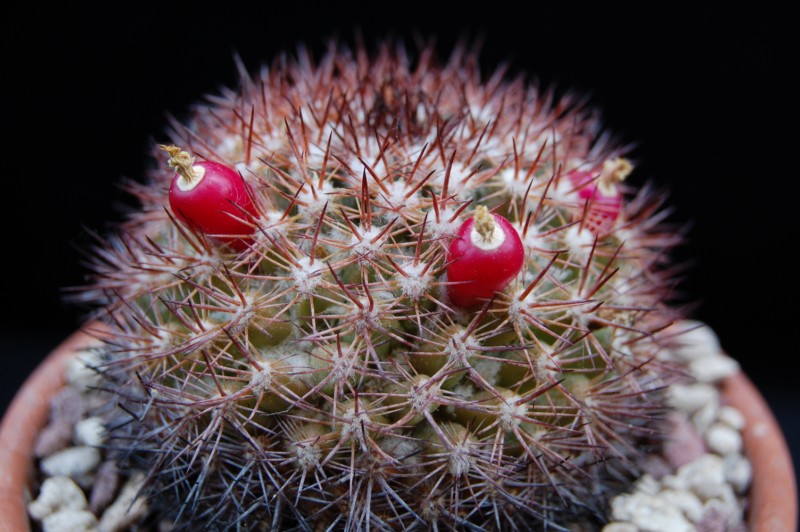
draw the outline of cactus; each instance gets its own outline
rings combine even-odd
[[[113,238],[94,252],[94,279],[82,297],[100,305],[105,323],[102,373],[118,411],[113,445],[119,460],[148,473],[145,493],[154,508],[183,527],[335,529],[521,529],[603,519],[607,497],[623,488],[640,471],[642,451],[659,444],[665,389],[677,372],[661,357],[658,333],[675,317],[666,303],[672,281],[665,254],[679,238],[664,227],[661,204],[650,190],[636,191],[623,181],[632,168],[624,148],[603,130],[596,114],[570,93],[561,98],[497,71],[483,80],[474,55],[459,47],[443,65],[425,48],[413,60],[403,47],[385,44],[373,55],[336,46],[317,62],[304,52],[280,60],[196,108],[189,124],[172,123],[169,146],[154,147],[154,166],[147,184],[131,186],[141,205]],[[213,207],[194,208],[213,187],[186,199],[194,169],[230,186]]]

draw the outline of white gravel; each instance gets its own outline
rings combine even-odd
[[[745,426],[745,420],[743,415],[736,409],[730,406],[722,406],[719,412],[719,421],[724,424],[740,432]]]
[[[720,422],[715,422],[709,428],[705,436],[710,451],[723,456],[740,453],[743,447],[742,436],[738,430]]]
[[[75,442],[81,445],[94,447],[98,447],[104,444],[106,440],[106,430],[102,419],[98,417],[94,416],[82,420],[75,425],[73,438]]]
[[[690,382],[672,385],[667,395],[678,427],[689,426],[695,435],[693,439],[682,433],[671,446],[673,452],[692,448],[690,461],[680,463],[676,453],[675,471],[658,479],[646,474],[634,485],[630,493],[619,495],[611,501],[612,520],[602,532],[659,531],[701,530],[706,532],[741,531],[745,529],[742,503],[737,496],[745,494],[752,478],[751,465],[743,453],[741,432],[745,424],[743,416],[734,408],[721,404],[721,396],[716,384],[738,371],[739,365],[723,353],[716,337],[710,328],[697,322],[683,322],[674,326],[676,330],[691,331],[680,335],[680,346],[667,352],[666,356],[687,364],[691,377]],[[703,450],[696,449],[698,437]]]
[[[692,320],[685,320],[672,325],[672,330],[678,335],[676,345],[670,349],[673,357],[683,362],[688,363],[700,359],[707,358],[710,354],[717,354],[722,352],[721,346],[718,338],[711,328],[701,322]]]
[[[77,446],[64,449],[42,459],[40,466],[43,473],[48,477],[59,476],[64,476],[69,477],[76,481],[85,477],[96,468],[100,464],[101,456],[100,451],[96,448],[85,446]]]
[[[29,515],[35,519],[40,521],[56,513],[67,510],[78,511],[87,509],[87,500],[82,490],[72,479],[62,476],[55,476],[46,479],[42,485],[38,497],[28,505]]]
[[[130,527],[142,518],[146,516],[147,512],[147,506],[144,498],[136,498],[143,485],[146,477],[142,474],[137,474],[130,478],[123,487],[116,501],[107,508],[103,514],[101,519],[99,528],[100,532],[120,532]]]
[[[668,397],[670,406],[687,413],[694,413],[705,405],[715,403],[718,399],[718,395],[714,387],[701,383],[696,383],[692,384],[676,384],[671,387],[668,393]]]
[[[702,382],[717,383],[738,371],[739,367],[738,363],[732,359],[720,353],[715,355],[693,361],[689,364],[689,368],[693,376],[698,380]]]
[[[94,368],[98,367],[101,363],[101,359],[99,351],[90,346],[79,355],[69,360],[67,364],[66,379],[68,385],[72,388],[80,392],[85,392],[97,386],[101,383],[101,376]],[[96,346],[102,345],[98,340]]]
[[[43,520],[42,525],[44,532],[97,532],[97,518],[91,512],[86,511],[65,510],[49,516]]]
[[[734,454],[726,457],[723,464],[726,480],[733,488],[736,493],[740,495],[745,494],[752,480],[752,467],[749,460],[742,455],[738,454]]]

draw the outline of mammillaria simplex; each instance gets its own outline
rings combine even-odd
[[[412,59],[403,48],[385,45],[372,58],[363,50],[336,49],[316,62],[304,53],[277,62],[196,108],[189,125],[172,124],[171,144],[154,150],[158,163],[148,184],[134,187],[142,205],[108,246],[96,251],[96,279],[86,297],[101,302],[112,330],[106,337],[104,373],[127,417],[115,431],[120,453],[148,471],[147,493],[170,520],[246,528],[257,526],[309,529],[523,528],[602,516],[605,498],[637,472],[639,452],[658,438],[663,388],[676,374],[659,356],[661,331],[673,318],[664,304],[671,281],[662,265],[677,236],[659,227],[663,217],[653,194],[628,190],[622,181],[632,169],[623,151],[602,129],[597,117],[569,95],[560,99],[498,71],[482,79],[475,57],[460,48],[441,66],[427,48]],[[193,194],[192,168],[222,179],[235,190],[210,209],[194,211],[173,194]],[[473,260],[474,245],[490,256]]]

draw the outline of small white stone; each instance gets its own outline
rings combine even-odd
[[[85,446],[78,446],[65,449],[43,459],[40,464],[42,472],[49,476],[66,476],[76,480],[85,476],[99,465],[101,457],[99,449]]]
[[[657,496],[635,493],[630,495],[622,495],[613,499],[611,503],[613,518],[618,521],[628,521],[640,529],[655,532],[690,532],[696,530],[678,508]]]
[[[744,520],[744,511],[733,489],[730,485],[726,484],[723,491],[722,500],[726,508],[730,509],[731,516],[728,522],[729,530],[745,521]]]
[[[687,519],[695,523],[703,516],[703,504],[698,497],[689,491],[681,490],[665,489],[659,493],[659,497],[669,504],[679,509]]]
[[[718,338],[711,328],[703,323],[698,321],[687,320],[676,323],[673,327],[678,334],[675,339],[677,346],[671,349],[673,356],[684,362],[689,362],[718,354],[722,351],[720,345]]]
[[[84,510],[87,506],[85,495],[78,485],[70,478],[63,476],[54,476],[45,480],[42,485],[37,499],[28,505],[28,511],[31,517],[40,521],[53,514],[65,510],[72,510],[77,511]]]
[[[128,528],[147,514],[147,505],[145,499],[137,496],[145,481],[145,475],[141,474],[136,474],[129,479],[122,489],[116,500],[105,510],[100,521],[99,532],[118,532]]]
[[[739,432],[725,424],[717,422],[711,425],[706,433],[706,441],[710,450],[723,456],[739,453],[742,448],[742,438]]]
[[[679,467],[692,462],[707,452],[705,443],[685,414],[677,411],[668,414],[669,428],[668,437],[664,442],[662,456],[673,470],[661,472],[660,477],[673,471]]]
[[[661,485],[666,489],[670,489],[680,491],[685,491],[688,487],[689,484],[686,482],[686,478],[678,475],[667,475],[661,479]]]
[[[641,530],[649,532],[696,532],[696,528],[676,509],[667,507],[657,509],[656,513],[648,514],[643,513],[642,517],[634,522]]]
[[[42,523],[44,532],[97,532],[97,519],[91,512],[83,510],[79,511],[73,510],[65,510],[48,516]]]
[[[731,487],[726,485],[719,498],[714,498],[707,501],[704,506],[703,513],[703,517],[700,521],[705,521],[709,524],[716,524],[718,527],[713,529],[731,530],[743,521],[743,513],[741,508]],[[712,529],[708,527],[704,529]]]
[[[80,421],[75,425],[74,432],[74,440],[76,444],[96,447],[102,445],[106,440],[106,431],[105,426],[101,418],[97,417],[90,417]]]
[[[736,408],[729,406],[723,406],[720,410],[718,417],[719,421],[740,432],[745,426],[745,421],[744,417]]]
[[[725,355],[719,354],[714,356],[706,357],[694,360],[689,363],[689,371],[698,381],[712,383],[716,383],[736,373],[739,369],[739,365],[736,361]]]
[[[713,498],[721,496],[724,488],[726,485],[722,458],[712,454],[706,454],[695,461],[680,468],[676,476],[684,479],[688,488],[704,501]]]
[[[629,494],[622,494],[615,497],[611,500],[611,507],[613,519],[621,521],[629,521],[635,509],[636,503],[640,496],[631,493]]]
[[[752,479],[752,467],[748,459],[739,454],[733,454],[725,457],[723,464],[725,476],[726,479],[737,494],[744,494],[748,488]]]
[[[638,527],[631,523],[623,522],[612,522],[604,526],[601,532],[639,532]]]
[[[686,385],[676,384],[670,387],[668,393],[668,401],[671,406],[681,411],[691,414],[698,410],[706,404],[719,402],[719,393],[713,386],[702,383],[695,383]]]
[[[737,497],[733,489],[729,484],[725,484],[723,488],[720,497],[717,499],[721,500],[724,505],[735,513],[740,511],[740,507],[738,502]]]
[[[691,421],[699,435],[704,435],[710,427],[718,419],[719,406],[718,402],[711,402],[702,407],[692,416]]]
[[[634,488],[635,492],[650,495],[654,495],[658,494],[661,489],[660,483],[650,474],[644,474],[636,483]]]
[[[86,349],[77,356],[70,358],[67,363],[66,378],[68,385],[77,391],[82,392],[97,386],[101,381],[101,376],[94,368],[99,366],[102,362],[101,356],[99,352],[91,349]],[[102,345],[97,340],[96,345]]]

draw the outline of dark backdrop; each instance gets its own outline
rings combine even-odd
[[[84,227],[104,233],[129,201],[117,188],[121,177],[140,178],[147,163],[145,154],[152,142],[162,140],[167,111],[181,118],[188,106],[204,94],[235,83],[234,52],[251,68],[302,41],[318,52],[328,37],[339,35],[350,41],[359,27],[368,43],[391,33],[412,42],[415,34],[437,37],[443,56],[460,36],[484,38],[483,65],[488,67],[509,59],[513,72],[528,71],[544,82],[585,91],[604,112],[607,124],[627,141],[638,141],[636,181],[652,180],[671,189],[675,222],[693,224],[678,259],[692,261],[682,285],[686,301],[698,302],[694,316],[710,323],[773,405],[797,455],[800,427],[797,421],[798,339],[798,265],[790,256],[798,245],[797,84],[789,80],[798,68],[788,13],[770,10],[665,9],[649,6],[647,12],[601,8],[583,11],[571,4],[533,6],[531,15],[496,0],[477,12],[460,3],[455,6],[398,2],[317,6],[300,2],[225,2],[214,3],[84,2],[81,6],[45,8],[32,1],[2,14],[1,128],[0,203],[2,209],[0,279],[0,413],[26,375],[54,345],[81,322],[83,310],[62,304],[62,288],[81,284],[84,274],[78,249],[89,246]]]

